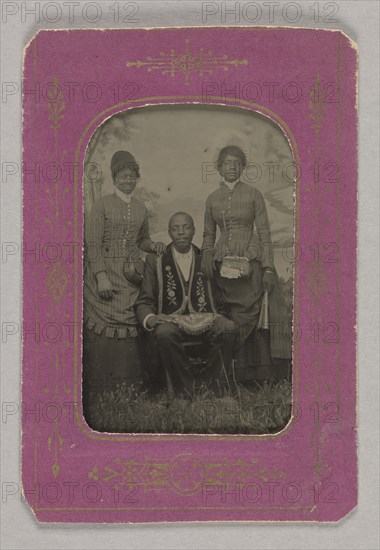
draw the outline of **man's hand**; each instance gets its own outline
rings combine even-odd
[[[149,329],[153,329],[157,327],[158,325],[163,323],[170,322],[171,320],[170,316],[163,314],[160,314],[149,317],[146,322],[146,327]]]
[[[263,284],[265,291],[266,289],[269,295],[273,290],[275,285],[275,276],[273,272],[268,270],[264,270],[263,280]]]
[[[161,242],[157,242],[152,244],[152,251],[158,255],[164,254],[167,248],[165,244]]]
[[[215,263],[215,262],[212,251],[203,251],[202,254],[201,265],[201,269],[204,275],[210,280],[214,278],[214,273],[216,268]]]
[[[103,299],[104,299],[108,300],[112,298],[113,292],[113,287],[105,271],[103,271],[97,274],[97,284],[99,296]]]

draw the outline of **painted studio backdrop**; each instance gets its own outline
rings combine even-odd
[[[225,146],[235,144],[242,148],[247,157],[248,165],[241,178],[261,191],[265,199],[274,247],[274,262],[279,275],[285,282],[291,278],[293,254],[294,169],[292,152],[288,142],[280,128],[268,118],[250,111],[236,108],[194,105],[175,105],[132,109],[113,116],[100,126],[94,134],[87,151],[84,187],[85,197],[85,215],[89,213],[96,199],[114,191],[110,168],[111,157],[116,150],[125,149],[132,152],[140,166],[141,177],[134,195],[144,202],[150,213],[150,230],[153,240],[169,242],[167,230],[168,221],[173,212],[185,210],[193,216],[196,229],[194,244],[200,247],[202,240],[204,210],[207,196],[219,186],[220,176],[215,165],[219,151]]]

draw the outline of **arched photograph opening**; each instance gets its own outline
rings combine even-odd
[[[290,420],[292,405],[292,360],[294,189],[295,163],[291,146],[281,127],[267,116],[247,109],[217,105],[186,104],[152,106],[127,110],[112,116],[100,125],[88,144],[85,161],[84,195],[83,381],[82,392],[84,417],[91,428],[101,432],[126,433],[274,434],[283,430]]]

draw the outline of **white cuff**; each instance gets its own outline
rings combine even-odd
[[[103,281],[109,281],[108,276],[106,271],[103,270],[96,273],[96,278],[98,282]]]
[[[151,313],[146,316],[143,321],[143,326],[146,331],[151,332],[155,329],[153,328],[148,328],[146,323],[148,319],[155,316],[155,314]]]

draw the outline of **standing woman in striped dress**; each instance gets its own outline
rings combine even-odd
[[[291,341],[283,335],[283,329],[288,327],[288,322],[286,307],[273,261],[273,247],[265,202],[259,190],[239,179],[247,163],[245,153],[238,146],[227,146],[220,151],[217,167],[222,179],[220,187],[208,196],[206,203],[202,249],[202,269],[209,279],[213,279],[219,291],[225,311],[224,314],[236,324],[239,333],[237,355],[239,366],[244,375],[259,379],[268,379],[276,376],[272,367],[272,358],[291,358]],[[268,355],[265,342],[261,345],[255,332],[259,317],[265,289],[268,293],[270,321],[273,328],[271,335],[271,349]],[[238,278],[229,278],[227,269],[222,267],[230,257],[243,267]],[[217,227],[220,231],[220,239],[216,242]]]
[[[90,394],[99,394],[106,390],[111,390],[119,383],[140,384],[142,377],[142,369],[138,346],[138,324],[134,309],[134,305],[142,278],[143,262],[140,251],[162,254],[166,248],[163,243],[153,243],[149,236],[148,215],[145,205],[132,195],[140,176],[138,164],[132,154],[126,151],[118,151],[113,156],[111,162],[111,172],[115,188],[113,193],[100,198],[95,204],[85,226],[85,255],[83,361],[83,399],[85,416],[91,399]]]

